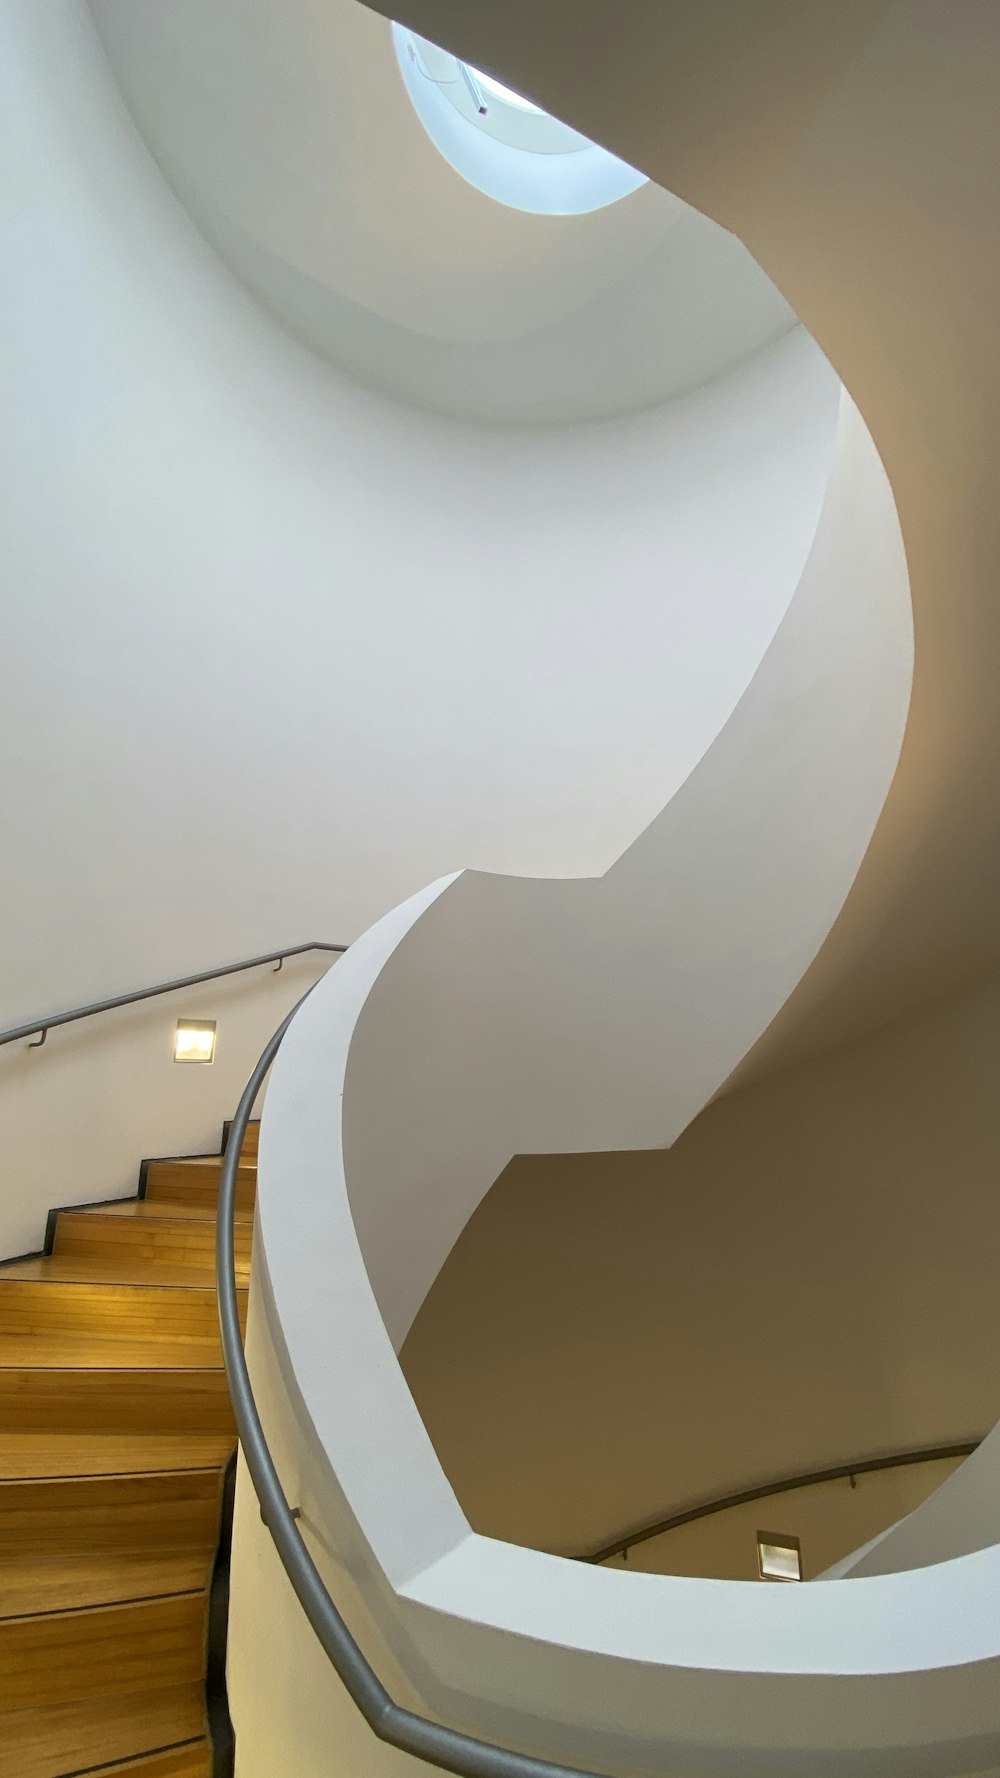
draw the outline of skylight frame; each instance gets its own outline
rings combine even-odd
[[[395,22],[391,28],[398,65],[412,104],[424,128],[445,160],[467,183],[506,206],[539,215],[568,216],[588,214],[621,200],[649,182],[643,175],[528,101],[519,106],[503,100],[480,105],[474,97],[480,72]]]

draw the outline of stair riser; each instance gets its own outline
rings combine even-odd
[[[177,1203],[189,1203],[205,1208],[214,1208],[217,1203],[222,1162],[212,1166],[182,1161],[150,1161],[146,1173],[145,1195],[150,1201],[165,1200]],[[256,1169],[240,1167],[237,1175],[236,1208],[239,1214],[252,1214],[256,1197]]]
[[[22,1336],[95,1338],[101,1341],[161,1341],[190,1343],[202,1353],[206,1364],[219,1361],[218,1311],[214,1291],[207,1290],[7,1280],[0,1274],[0,1335]]]
[[[11,1367],[0,1369],[0,1429],[6,1432],[63,1432],[226,1433],[235,1429],[224,1374],[221,1370],[174,1369],[80,1370]]]
[[[256,1163],[259,1145],[260,1123],[258,1119],[249,1123],[246,1130],[241,1152],[241,1162],[245,1160],[252,1163]],[[224,1138],[228,1142],[229,1126],[227,1123],[224,1133]]]
[[[0,1621],[0,1711],[39,1708],[91,1697],[186,1684],[197,1680],[202,1670],[206,1600],[200,1594],[111,1607]]]
[[[204,1749],[204,1715],[201,1683],[189,1683],[183,1686],[86,1700],[52,1707],[46,1711],[34,1708],[4,1714],[0,1720],[0,1740],[6,1763],[3,1771],[19,1778],[63,1778],[64,1774],[90,1772],[96,1778],[129,1774],[129,1761],[138,1778],[188,1778],[189,1765],[161,1773],[153,1762],[156,1750],[175,1746],[182,1741],[194,1741]],[[208,1763],[193,1769],[198,1778],[208,1778]]]
[[[106,1554],[140,1550],[155,1552],[177,1548],[213,1548],[217,1538],[222,1480],[217,1471],[169,1476],[119,1476],[61,1481],[43,1480],[0,1484],[0,1568],[5,1555],[57,1557],[63,1552]]]
[[[60,1213],[57,1219],[53,1251],[57,1254],[105,1261],[117,1257],[142,1263],[212,1268],[215,1255],[215,1226],[211,1220],[188,1221],[163,1218],[116,1217],[69,1211]],[[249,1270],[252,1224],[237,1225],[235,1247],[238,1272],[245,1277]]]

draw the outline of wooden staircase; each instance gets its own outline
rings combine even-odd
[[[138,1198],[51,1212],[45,1255],[0,1264],[0,1772],[7,1778],[113,1778],[213,1778],[205,1692],[208,1593],[218,1541],[225,1470],[236,1440],[221,1358],[214,1286],[214,1220],[221,1156],[144,1162]],[[237,1202],[237,1265],[245,1306],[256,1180],[257,1125],[252,1125],[241,1157]]]

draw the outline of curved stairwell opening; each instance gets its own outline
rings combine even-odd
[[[228,1538],[224,1510],[235,1432],[221,1361],[214,1281],[214,1220],[221,1155],[144,1161],[136,1198],[50,1212],[45,1254],[0,1265],[0,1766],[14,1778],[65,1778],[75,1773],[142,1778],[226,1778],[233,1768],[224,1692],[218,1696],[227,1601],[210,1597],[220,1532]],[[257,1125],[249,1127],[238,1173],[237,1244],[240,1299],[246,1300],[256,1173]]]

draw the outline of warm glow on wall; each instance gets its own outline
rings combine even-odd
[[[211,1063],[214,1059],[216,1040],[216,1021],[189,1020],[178,1020],[174,1041],[174,1061],[181,1062]]]

